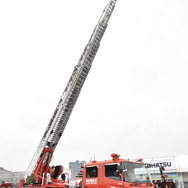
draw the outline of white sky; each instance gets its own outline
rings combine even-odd
[[[90,72],[65,130],[54,154],[54,158],[51,164],[61,164],[68,168],[68,161],[85,160],[94,155],[97,160],[109,159],[111,153],[117,152],[124,158],[187,155],[188,129],[188,89],[187,85],[188,81],[188,0],[118,0],[114,11]],[[26,170],[46,128],[75,65],[76,65],[108,0],[58,0],[54,1],[44,0],[34,0],[30,1],[22,0],[1,0],[0,5],[0,82],[1,86],[0,99],[0,166],[10,170],[17,171]]]

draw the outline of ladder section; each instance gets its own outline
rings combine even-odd
[[[106,29],[109,19],[112,13],[115,6],[116,0],[110,0],[103,12],[91,36],[89,41],[84,50],[77,65],[75,67],[66,87],[54,112],[40,143],[31,161],[26,173],[26,176],[30,176],[34,171],[39,161],[44,148],[49,148],[55,150],[55,149],[64,130],[73,109],[80,93],[82,87],[88,74],[95,56],[97,52],[100,45],[100,42]]]

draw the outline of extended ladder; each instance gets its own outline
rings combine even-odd
[[[91,67],[94,58],[97,52],[100,45],[100,42],[105,31],[109,20],[115,6],[116,0],[110,0],[104,10],[93,32],[89,41],[84,50],[78,63],[75,67],[66,87],[54,112],[40,143],[31,161],[26,173],[26,176],[30,176],[34,171],[40,159],[43,152],[44,148],[50,148],[54,151],[63,132],[70,116],[74,106],[77,100],[82,87]],[[44,158],[44,164],[48,158],[49,153],[48,152]]]

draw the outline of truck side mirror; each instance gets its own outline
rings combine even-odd
[[[117,171],[120,175],[122,172],[122,168],[119,164],[117,167]]]

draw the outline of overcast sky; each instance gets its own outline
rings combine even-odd
[[[116,6],[90,72],[68,123],[54,154],[54,158],[51,164],[57,165],[61,164],[68,168],[68,161],[83,160],[87,161],[90,156],[95,156],[96,160],[110,159],[110,154],[116,152],[124,158],[128,158],[188,155],[187,145],[188,141],[188,55],[188,0],[117,0]],[[26,170],[48,124],[75,65],[76,65],[108,0],[34,0],[30,1],[22,0],[1,0],[0,5],[0,82],[1,86],[0,99],[0,166],[8,170],[19,171]]]

